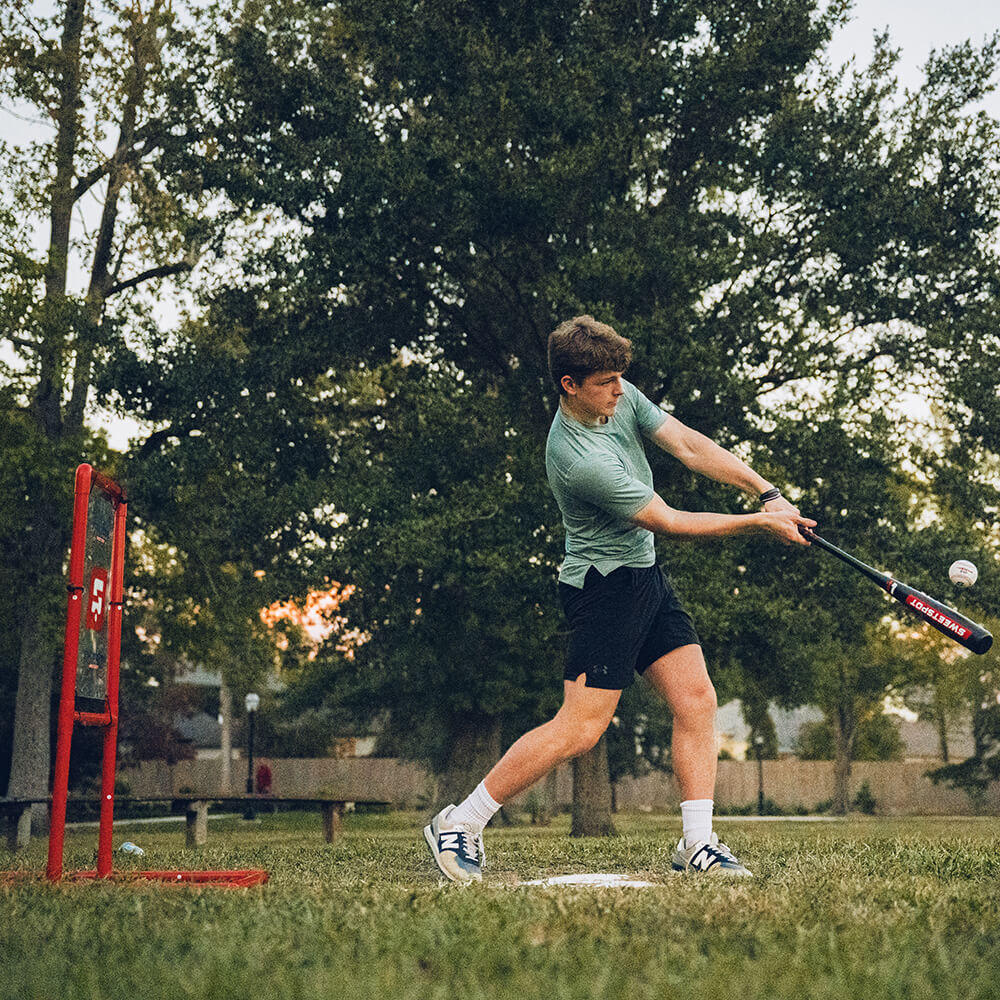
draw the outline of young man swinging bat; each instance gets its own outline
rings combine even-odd
[[[548,480],[562,513],[566,534],[565,557],[559,573],[559,593],[570,628],[563,703],[555,717],[519,738],[464,802],[444,808],[423,831],[438,867],[452,881],[480,880],[483,860],[482,830],[502,804],[534,784],[555,766],[594,747],[610,723],[623,690],[641,673],[666,701],[673,715],[672,766],[681,793],[682,833],[671,863],[676,871],[746,876],[750,873],[712,831],[712,818],[717,759],[715,728],[716,697],[694,626],[655,561],[654,534],[681,540],[712,539],[763,532],[788,545],[807,545],[798,527],[815,525],[742,460],[658,408],[623,377],[631,359],[630,342],[588,315],[561,324],[548,339],[549,370],[559,392],[559,406],[547,437],[546,462]],[[671,454],[691,470],[760,498],[762,511],[739,515],[676,510],[656,494],[643,443],[644,438]]]

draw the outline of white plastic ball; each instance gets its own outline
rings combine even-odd
[[[978,576],[978,571],[976,566],[971,562],[967,560],[956,560],[949,568],[949,578],[956,585],[965,587],[970,586],[976,583]]]

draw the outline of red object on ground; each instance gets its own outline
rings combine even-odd
[[[271,768],[265,763],[261,763],[257,769],[255,778],[257,794],[268,795],[271,793],[273,778]]]
[[[264,884],[270,878],[267,870],[209,870],[207,871],[151,871],[119,872],[113,877],[117,881],[159,881],[167,884],[208,885],[226,888],[241,888]],[[99,877],[96,871],[80,871],[68,877],[75,880],[87,880]]]
[[[99,876],[96,869],[66,873],[64,882],[88,882],[98,879],[118,883],[135,883],[141,881],[156,881],[164,884],[206,886],[224,888],[245,888],[268,883],[269,875],[267,870],[158,871],[114,872],[107,876]],[[41,873],[22,870],[14,870],[0,873],[0,884],[7,885],[40,881],[43,877]]]

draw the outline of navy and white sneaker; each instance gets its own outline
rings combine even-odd
[[[683,838],[679,841],[672,859],[672,870],[685,873],[711,873],[730,876],[748,877],[753,875],[735,856],[726,845],[719,842],[717,834],[713,832],[709,841],[699,842],[688,848]]]
[[[474,834],[463,828],[449,826],[449,815],[456,807],[452,804],[440,811],[422,831],[439,869],[448,879],[458,882],[480,881],[482,877],[482,866],[484,855],[482,836]]]

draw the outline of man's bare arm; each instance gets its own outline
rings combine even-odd
[[[666,420],[652,436],[654,443],[675,457],[691,470],[719,482],[739,488],[750,494],[759,495],[769,488],[770,484],[739,458],[704,435],[667,414]]]
[[[632,523],[662,536],[678,540],[712,539],[751,534],[770,534],[785,544],[809,544],[798,531],[800,525],[811,527],[817,525],[814,520],[802,516],[795,510],[778,510],[747,514],[726,514],[707,512],[687,512],[670,507],[655,493],[651,501],[631,518]]]
[[[734,486],[755,497],[759,496],[770,488],[771,484],[730,451],[723,448],[704,435],[667,414],[667,418],[651,438],[655,444],[675,457],[691,470],[723,484]],[[766,512],[786,511],[798,513],[798,508],[783,497],[779,496],[763,505]]]

